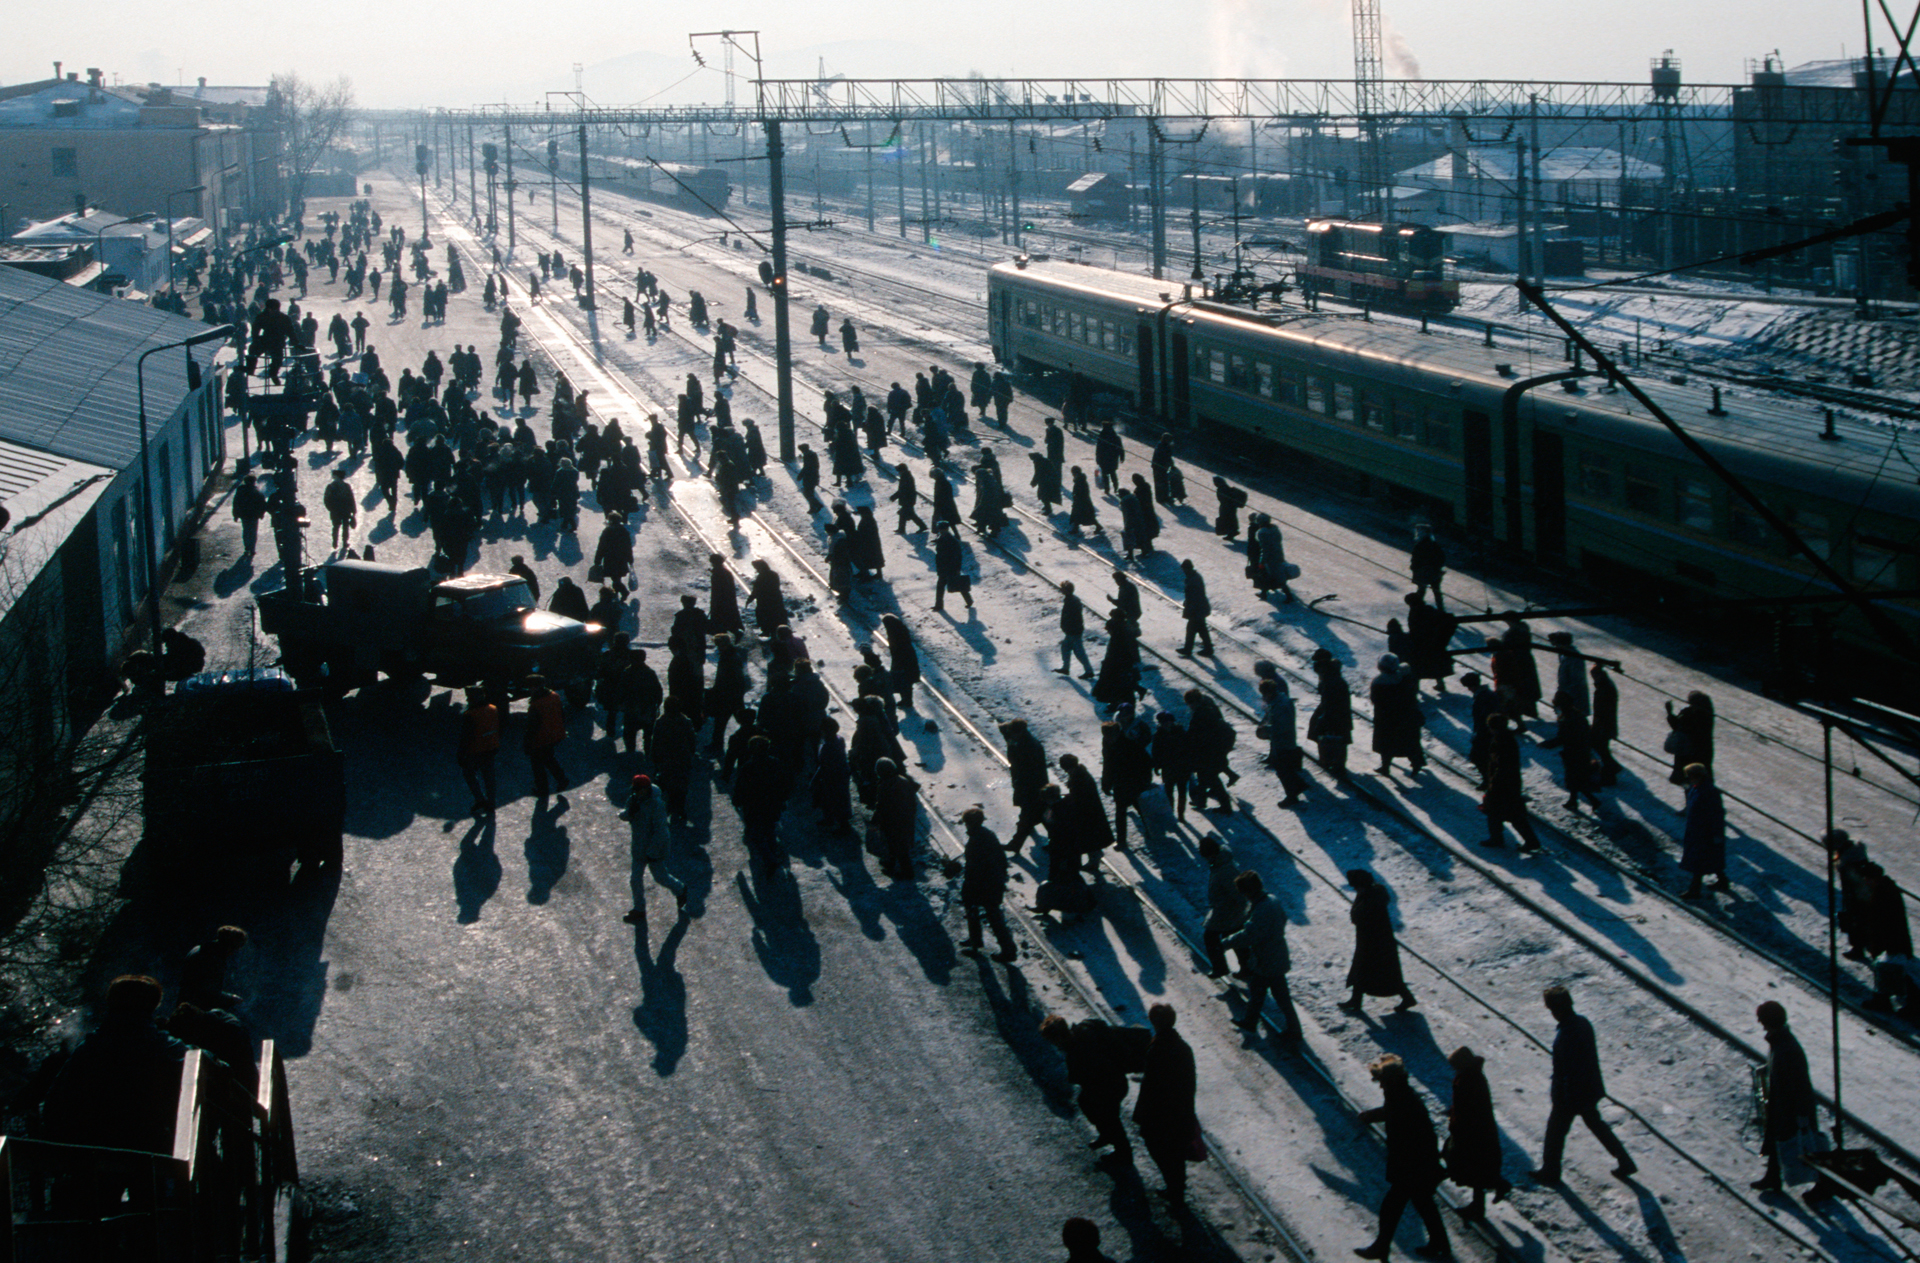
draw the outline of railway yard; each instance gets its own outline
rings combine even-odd
[[[901,730],[928,819],[915,925],[862,908],[839,863],[794,840],[797,928],[770,929],[738,845],[712,843],[709,908],[737,897],[749,910],[769,1007],[801,1006],[793,986],[833,989],[807,923],[917,941],[884,1005],[946,987],[925,937],[961,934],[957,890],[940,861],[959,852],[957,815],[977,801],[1004,838],[1013,824],[999,722],[1023,716],[1050,753],[1097,757],[1103,713],[1082,681],[1053,673],[1062,582],[1102,609],[1117,566],[1141,586],[1147,708],[1184,714],[1184,690],[1211,693],[1238,731],[1233,812],[1176,819],[1156,789],[1143,800],[1140,844],[1105,856],[1096,914],[1065,924],[1026,912],[1013,917],[1023,959],[981,985],[1026,998],[995,1010],[1026,1067],[1037,1078],[1030,1023],[1047,1009],[1141,1024],[1150,1003],[1173,1002],[1196,1055],[1208,1156],[1192,1201],[1205,1233],[1116,1189],[1100,1215],[1129,1234],[1137,1257],[1328,1258],[1368,1239],[1382,1184],[1380,1147],[1356,1115],[1377,1102],[1367,1063],[1397,1052],[1437,1114],[1445,1111],[1450,1051],[1464,1044],[1486,1057],[1514,1195],[1454,1234],[1464,1259],[1912,1259],[1920,1236],[1890,1211],[1845,1201],[1815,1206],[1748,1188],[1762,1168],[1749,1069],[1766,1055],[1754,1005],[1780,1000],[1807,1046],[1815,1086],[1830,1110],[1839,1050],[1847,1143],[1872,1145],[1900,1170],[1920,1174],[1920,1025],[1870,1008],[1871,970],[1846,960],[1829,1026],[1823,732],[1818,719],[1764,692],[1760,659],[1727,625],[1681,608],[1536,620],[1533,635],[1570,631],[1580,652],[1619,663],[1622,775],[1596,810],[1566,811],[1545,724],[1528,726],[1525,778],[1545,852],[1488,849],[1467,747],[1468,698],[1456,687],[1425,695],[1427,770],[1373,774],[1365,687],[1405,593],[1413,521],[1435,520],[1450,558],[1444,599],[1453,614],[1609,606],[1618,595],[1565,567],[1527,566],[1425,497],[1289,459],[1218,425],[1183,431],[1179,453],[1191,501],[1168,509],[1155,552],[1123,562],[1114,499],[1097,496],[1103,531],[1081,538],[1037,509],[1024,477],[1045,416],[1059,416],[1059,378],[1022,375],[1007,430],[977,421],[957,438],[949,466],[963,507],[976,450],[994,448],[1015,497],[1011,524],[992,541],[965,531],[978,608],[934,613],[930,539],[887,534],[887,575],[842,603],[827,588],[824,536],[777,459],[734,528],[699,465],[675,453],[638,530],[652,565],[633,611],[636,645],[662,645],[677,590],[704,594],[705,553],[724,555],[745,585],[751,561],[771,562],[844,718],[859,649],[897,612],[917,640],[927,679]],[[685,322],[688,291],[740,331],[730,409],[774,437],[773,303],[758,282],[765,205],[734,203],[726,219],[611,193],[595,198],[598,313],[558,297],[528,304],[523,287],[534,250],[581,254],[579,202],[541,194],[501,269],[546,383],[558,370],[633,435],[712,361],[709,333]],[[794,398],[800,440],[818,442],[820,396],[859,385],[871,401],[936,362],[958,377],[992,359],[988,268],[1011,253],[974,235],[934,245],[853,227],[852,215],[793,242]],[[1845,335],[1831,354],[1874,358],[1876,385],[1851,388],[1777,309],[1729,297],[1660,298],[1661,321],[1628,358],[1635,372],[1715,382],[1731,409],[1838,410],[1855,446],[1906,433],[1920,389],[1908,355]],[[1200,940],[1208,874],[1194,847],[1211,829],[1286,907],[1305,1042],[1298,1049],[1234,1028],[1236,988],[1208,978]],[[1333,652],[1356,690],[1355,777],[1340,785],[1311,765],[1305,803],[1286,810],[1260,756],[1256,662],[1274,663],[1307,714],[1315,650]],[[349,1028],[370,1015],[334,984],[293,1087],[315,1103],[305,1164],[321,1187],[401,1179],[353,1172],[371,1152],[391,1165],[426,1161],[339,1090],[362,1072]],[[1551,1022],[1539,995],[1564,983],[1598,1028],[1611,1120],[1641,1169],[1622,1181],[1583,1130],[1573,1138],[1563,1187],[1531,1182],[1545,1126]],[[1729,886],[1696,902],[1679,898],[1680,791],[1667,782],[1664,707],[1700,689],[1714,697],[1730,831]],[[552,889],[590,908],[542,938],[535,966],[555,971],[560,1017],[611,1058],[668,1055],[646,1013],[649,987],[703,988],[694,966],[669,982],[643,961],[636,1018],[565,1009],[569,970],[622,970],[618,900],[587,884]],[[1832,813],[1909,892],[1920,888],[1913,750],[1890,743],[1891,767],[1843,732],[1833,735]],[[1346,1012],[1348,869],[1368,867],[1391,888],[1416,1011]],[[1512,358],[1520,378],[1567,367],[1560,337],[1491,284],[1467,282],[1459,309],[1424,337],[1457,340],[1463,356]],[[1246,548],[1212,532],[1213,476],[1241,486],[1284,530],[1298,602],[1262,599],[1242,577]],[[919,1173],[938,1193],[888,1221],[927,1240],[1012,1193],[952,1165]],[[545,578],[588,570],[579,546],[543,527],[482,540],[480,570],[525,550]],[[1182,558],[1209,580],[1215,655],[1178,657]],[[428,851],[393,851],[349,811],[348,876],[446,867]],[[488,274],[487,246],[461,203],[430,196],[432,238],[461,252],[470,279]],[[650,340],[616,322],[642,266],[674,297],[673,323]],[[386,896],[343,891],[334,958],[368,957]],[[1610,351],[1632,340],[1638,297],[1572,296]],[[599,793],[579,793],[571,825],[578,869],[619,824]],[[816,1149],[877,1145],[912,1172],[919,1117],[880,1137],[818,1129]],[[1063,228],[1085,261],[1139,270],[1138,238]],[[832,1257],[765,1226],[739,1230],[738,1247],[760,1258]],[[1763,379],[1750,346],[1783,345],[1783,377],[1850,396],[1791,397]],[[806,337],[805,316],[818,304],[859,329],[857,355]],[[870,462],[864,482],[837,494],[890,523],[891,472]],[[1037,1258],[1055,1226],[967,1245],[972,1257]],[[674,1057],[725,1059],[719,1031],[696,1015],[674,1034]],[[374,201],[391,223],[419,222],[409,180],[379,178]],[[391,726],[371,688],[345,700],[348,734]],[[425,535],[412,528],[378,534],[381,560],[425,561]],[[1145,470],[1159,428],[1130,420],[1121,477]],[[1027,905],[1045,864],[1019,857],[1009,908]],[[694,1135],[687,1166],[723,1186],[734,1178]],[[425,1193],[442,1217],[482,1200],[479,1186]],[[805,1186],[805,1170],[773,1162],[742,1182]],[[927,473],[925,452],[895,435],[881,458]],[[462,933],[531,912],[495,904],[460,919]],[[501,809],[499,830],[541,826],[525,799]],[[674,1232],[652,1224],[643,1257],[674,1257]],[[494,938],[444,941],[434,952],[510,951]],[[1068,435],[1067,463],[1092,467],[1091,433]],[[300,474],[317,488],[329,467],[307,440]],[[448,336],[412,325],[388,334],[403,349]],[[1422,337],[1416,318],[1376,315],[1392,338]],[[197,633],[239,615],[209,607],[188,617]],[[904,1047],[937,1081],[946,1052]],[[1042,1123],[1077,1141],[1076,1120],[1057,1107]],[[624,1187],[610,1174],[565,1212]],[[379,1252],[335,1224],[343,1254]],[[462,327],[484,330],[472,281]],[[352,310],[316,285],[316,311]],[[433,809],[455,830],[459,793]],[[741,313],[747,288],[759,290],[757,322]],[[356,491],[370,494],[371,471],[351,465]],[[613,752],[595,777],[625,774]],[[686,934],[719,932],[711,913]]]

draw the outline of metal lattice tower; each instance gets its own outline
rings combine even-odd
[[[1391,200],[1386,188],[1388,177],[1384,132],[1385,98],[1382,50],[1382,21],[1379,0],[1353,0],[1353,24],[1356,105],[1360,120],[1363,213],[1385,219],[1390,215]]]

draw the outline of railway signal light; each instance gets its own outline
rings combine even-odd
[[[557,169],[558,159],[558,148],[557,139],[548,139],[547,147],[548,162],[550,169]]]
[[[482,144],[483,163],[484,169],[490,175],[496,174],[498,169],[498,146],[492,142],[486,142]]]
[[[767,261],[761,261],[758,266],[758,272],[763,284],[771,287],[775,281],[775,274],[771,263]]]
[[[430,158],[428,145],[423,144],[416,144],[416,173],[424,176],[428,170]]]

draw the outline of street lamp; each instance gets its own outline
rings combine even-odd
[[[175,282],[174,259],[175,242],[171,204],[173,198],[177,196],[201,194],[206,191],[207,186],[203,183],[194,186],[164,194],[167,211],[168,253],[167,279],[169,292],[173,291]]]
[[[152,651],[157,655],[160,650],[161,627],[159,610],[158,555],[154,540],[153,494],[149,450],[149,431],[144,392],[144,363],[149,356],[164,350],[187,348],[228,337],[234,332],[234,325],[222,325],[184,339],[151,348],[139,355],[136,362],[136,377],[143,491],[141,508],[144,518],[142,534],[145,547],[145,566],[147,573]],[[188,355],[188,378],[192,379],[191,359]]]

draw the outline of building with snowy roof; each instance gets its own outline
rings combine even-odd
[[[201,105],[106,83],[100,71],[90,70],[86,82],[73,75],[0,89],[0,199],[14,228],[22,219],[46,219],[96,204],[127,214],[188,215],[208,219],[262,205],[262,184],[277,166],[278,148],[264,149],[258,129],[210,120]]]

